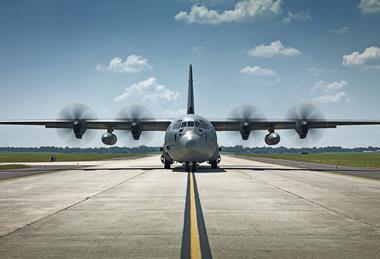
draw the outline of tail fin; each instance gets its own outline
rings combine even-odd
[[[193,85],[193,79],[192,70],[192,66],[190,63],[189,72],[188,89],[188,99],[187,110],[187,114],[194,114],[194,102]]]

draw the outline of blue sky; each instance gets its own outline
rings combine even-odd
[[[380,119],[380,74],[380,35],[377,28],[380,23],[380,0],[309,1],[305,0],[223,0],[195,1],[189,0],[153,1],[27,1],[0,1],[0,119],[54,119],[65,105],[76,102],[84,103],[92,107],[99,118],[112,119],[123,106],[137,103],[148,107],[157,118],[173,117],[184,111],[186,103],[188,65],[193,63],[195,86],[195,111],[208,118],[224,118],[233,107],[242,104],[253,104],[262,110],[267,118],[282,119],[290,107],[301,102],[313,102],[320,108],[328,119]],[[0,146],[22,146],[65,145],[54,130],[37,127],[0,127]],[[380,127],[348,127],[328,130],[316,146],[341,145],[346,147],[376,145],[380,147]],[[223,134],[219,134],[220,143],[226,145],[235,144]],[[163,142],[162,134],[158,134],[149,144],[158,145]],[[261,138],[250,141],[249,145],[264,145]],[[97,138],[87,145],[102,146],[101,139]],[[294,146],[284,137],[281,145]],[[121,137],[119,145],[128,145]]]

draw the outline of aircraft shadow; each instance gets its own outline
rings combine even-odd
[[[197,166],[195,173],[221,173],[226,172],[223,168],[219,168],[219,167],[215,169],[212,169],[208,166]],[[173,172],[186,173],[188,173],[189,172],[185,170],[185,167],[176,167],[172,169]]]
[[[333,171],[338,172],[355,172],[359,171],[370,172],[378,172],[380,169],[353,169],[319,168],[310,168],[312,167],[304,168],[294,168],[272,167],[243,167],[233,166],[219,167],[216,169],[212,169],[208,166],[198,166],[195,173],[217,173],[226,172],[226,170],[242,170],[265,171],[314,171],[329,172]],[[69,170],[75,170],[92,171],[107,170],[111,171],[126,170],[158,170],[165,169],[162,167],[120,167],[114,168],[84,168],[66,169]],[[186,172],[185,167],[179,166],[170,169],[174,172]]]
[[[109,171],[130,170],[160,170],[165,169],[162,167],[117,167],[113,168],[89,168],[75,169],[73,170],[93,171]],[[198,166],[196,172],[197,173],[216,173],[227,172],[222,168],[212,169],[208,166]],[[185,167],[180,166],[169,169],[167,169],[173,172],[186,173]]]

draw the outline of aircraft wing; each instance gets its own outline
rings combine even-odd
[[[44,126],[47,128],[73,128],[73,120],[11,120],[9,121],[0,121],[0,125],[13,125],[36,126]],[[130,130],[133,122],[132,120],[86,120],[86,125],[87,129],[101,129],[126,130]],[[143,131],[166,131],[171,122],[170,120],[140,119]]]
[[[364,120],[307,120],[308,128],[335,128],[339,126],[348,126],[371,125],[380,125],[380,121]],[[296,129],[297,120],[280,120],[276,121],[266,120],[248,120],[244,122],[246,122],[251,130],[290,129]],[[240,121],[238,119],[234,120],[233,119],[229,120],[210,120],[216,131],[240,131],[242,126]]]
[[[366,120],[308,120],[308,128],[335,128],[339,126],[348,126],[371,125],[380,125],[380,121]],[[37,126],[44,126],[47,128],[73,128],[73,121],[69,120],[10,120],[8,121],[0,121],[0,125],[14,125]],[[247,122],[251,129],[252,130],[287,129],[295,129],[297,121],[295,120],[248,120]],[[129,130],[133,122],[126,120],[86,120],[87,129],[102,129],[125,130]],[[166,131],[172,120],[141,119],[143,130],[148,131]],[[241,122],[237,120],[210,120],[216,131],[239,131],[241,128]]]

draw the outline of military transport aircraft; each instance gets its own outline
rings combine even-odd
[[[208,162],[212,168],[216,168],[220,160],[216,131],[228,131],[240,133],[241,140],[248,140],[252,131],[268,131],[264,141],[269,145],[277,145],[280,141],[280,136],[275,130],[292,129],[299,139],[304,139],[318,135],[315,129],[334,128],[338,126],[357,125],[380,125],[380,121],[347,121],[325,120],[319,110],[311,104],[305,104],[293,107],[289,112],[286,120],[267,120],[254,106],[246,105],[240,106],[233,110],[226,120],[210,120],[195,114],[194,105],[193,82],[192,66],[190,64],[189,73],[187,114],[175,120],[159,120],[144,116],[148,113],[141,107],[135,106],[121,112],[116,120],[96,120],[87,106],[77,104],[64,108],[60,114],[60,119],[54,120],[0,121],[0,124],[9,125],[41,125],[47,128],[55,128],[68,130],[70,135],[80,140],[87,130],[98,129],[106,130],[101,139],[105,145],[114,145],[118,140],[113,130],[129,131],[134,140],[138,141],[144,132],[155,131],[165,131],[165,138],[162,153],[161,160],[167,170],[176,161],[184,164],[187,170],[195,170],[197,163]]]

